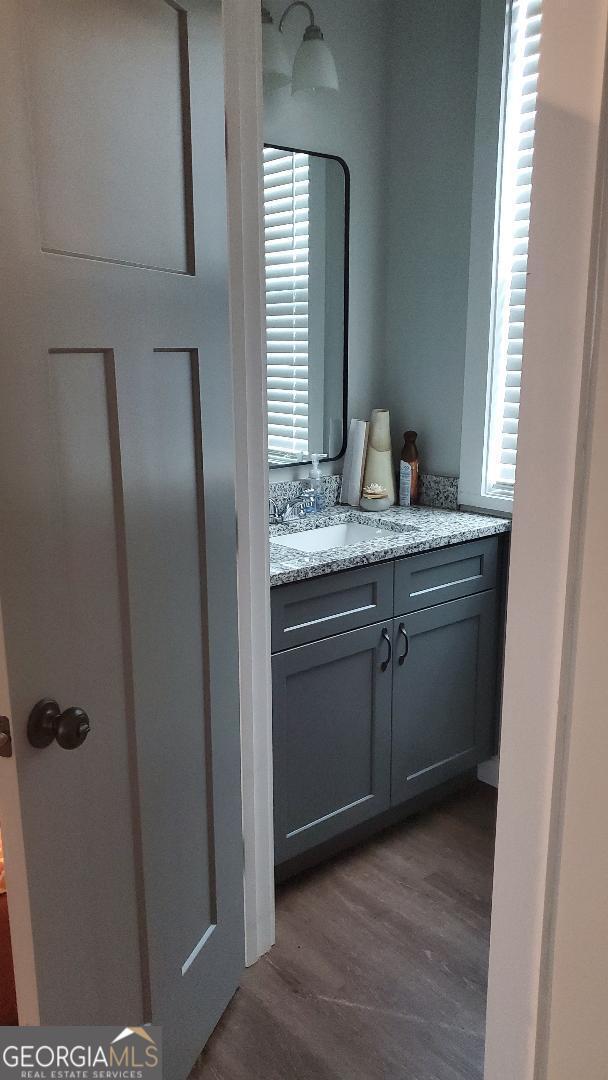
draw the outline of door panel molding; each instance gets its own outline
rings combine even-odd
[[[28,81],[32,152],[34,159],[41,248],[45,253],[171,273],[194,274],[194,249],[191,111],[189,75],[189,34],[186,10],[165,0],[108,0],[102,5],[82,0],[77,17],[71,0],[24,0],[22,7],[22,36]],[[120,107],[128,99],[129,109]]]
[[[126,735],[133,844],[132,849],[137,900],[137,918],[143,1014],[148,1021],[151,1017],[151,996],[148,941],[146,927],[146,903],[143,868],[143,855],[139,801],[130,605],[127,565],[127,550],[121,445],[116,382],[116,361],[114,349],[89,347],[84,348],[56,346],[48,350],[49,359],[48,368],[50,385],[54,388],[54,420],[53,431],[56,446],[61,439],[62,426],[59,422],[58,409],[61,403],[58,397],[57,368],[61,358],[69,358],[69,365],[78,365],[79,360],[89,367],[101,360],[101,369],[96,402],[101,415],[97,419],[106,425],[107,449],[107,511],[112,517],[113,546],[109,532],[106,538],[106,558],[116,565],[115,629],[121,648],[121,656],[116,662],[121,669],[124,694],[123,717]],[[78,421],[82,430],[80,453],[71,455],[80,469],[92,455],[90,442],[93,416],[83,411],[83,401],[75,407],[64,401],[66,426],[71,430]],[[75,516],[79,527],[89,521],[96,534],[96,570],[99,574],[99,507],[93,521],[88,517],[89,509],[83,505]],[[64,504],[67,493],[65,482],[57,488],[57,499]],[[90,557],[90,548],[86,541],[83,545],[83,557]],[[73,367],[67,389],[73,393],[74,371]],[[82,690],[91,708],[88,688],[83,686]],[[71,538],[75,539],[72,529],[68,529]],[[100,707],[107,707],[105,699]],[[94,488],[99,493],[99,483]],[[107,731],[100,733],[107,738]],[[104,589],[104,601],[108,593]]]

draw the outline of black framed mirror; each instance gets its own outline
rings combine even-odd
[[[320,453],[332,461],[342,456],[345,450],[347,397],[350,179],[348,167],[341,157],[283,146],[264,145],[264,198],[267,361],[268,455],[270,468],[309,462],[313,453]]]

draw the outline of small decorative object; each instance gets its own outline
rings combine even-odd
[[[402,507],[408,507],[411,503],[411,480],[412,472],[410,463],[401,460],[399,472],[399,505]]]
[[[400,469],[399,502],[402,507],[417,503],[419,498],[419,456],[416,444],[417,432],[407,430],[404,434],[404,446],[401,454]]]
[[[364,488],[373,483],[378,484],[386,489],[389,505],[394,505],[396,500],[395,481],[390,434],[390,420],[389,411],[385,409],[374,409],[371,416],[368,446],[364,477]]]
[[[367,421],[352,419],[350,422],[346,453],[344,461],[340,499],[339,503],[358,507],[360,502],[368,440],[369,425]]]
[[[387,490],[380,484],[372,482],[368,485],[364,486],[360,503],[361,509],[373,512],[380,512],[389,509],[391,505]]]

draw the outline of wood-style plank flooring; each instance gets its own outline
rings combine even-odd
[[[190,1080],[482,1080],[482,1073],[496,794],[488,786],[480,784],[281,887],[277,894],[277,942],[272,951],[244,974],[241,986],[192,1073]]]

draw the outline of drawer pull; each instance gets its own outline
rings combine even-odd
[[[381,636],[386,641],[388,648],[388,655],[386,659],[381,663],[381,669],[384,673],[386,671],[391,661],[392,657],[392,645],[390,637],[386,628],[383,628]]]
[[[404,651],[400,655],[398,659],[399,665],[403,665],[408,655],[409,651],[409,638],[404,623],[399,623],[398,633],[404,638]]]

